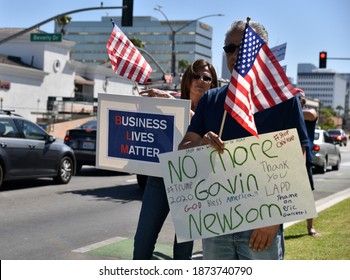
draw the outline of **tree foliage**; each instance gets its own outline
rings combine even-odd
[[[58,17],[56,20],[57,23],[60,27],[61,25],[61,32],[64,36],[66,33],[65,26],[70,23],[72,18],[70,16],[64,15],[65,16]]]
[[[179,60],[178,65],[179,66],[179,70],[183,73],[187,68],[190,64],[187,60],[184,59],[180,59],[182,60]]]
[[[130,40],[134,45],[135,47],[144,48],[144,42],[143,42],[135,37],[131,38]]]
[[[322,129],[327,130],[331,128],[335,128],[336,126],[333,121],[332,116],[335,116],[335,113],[333,109],[331,108],[328,108],[320,110],[320,119],[323,121],[320,124],[322,128]]]

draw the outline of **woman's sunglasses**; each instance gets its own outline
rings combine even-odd
[[[207,83],[211,83],[212,81],[212,77],[208,76],[202,76],[198,74],[193,74],[193,79],[197,79],[195,80],[201,79],[203,81]]]

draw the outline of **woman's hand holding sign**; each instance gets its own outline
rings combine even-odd
[[[140,91],[139,95],[145,95],[151,97],[169,98],[175,99],[174,98],[169,92],[161,90],[154,88],[150,88],[152,89],[148,89]]]

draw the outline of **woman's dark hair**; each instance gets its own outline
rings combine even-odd
[[[192,80],[197,74],[201,70],[202,70],[207,67],[208,68],[212,78],[212,80],[210,88],[213,88],[218,87],[218,80],[217,75],[215,69],[212,64],[207,61],[203,59],[199,59],[195,61],[187,68],[182,77],[181,86],[181,99],[190,99],[190,88]]]

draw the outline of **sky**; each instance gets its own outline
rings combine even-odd
[[[219,75],[221,74],[222,60],[222,50],[225,33],[234,20],[250,18],[263,24],[269,33],[269,47],[273,47],[287,42],[286,58],[280,62],[282,66],[287,66],[287,76],[296,81],[298,63],[311,63],[318,67],[319,51],[327,51],[328,57],[327,68],[342,73],[350,73],[350,0],[295,0],[291,1],[271,0],[203,0],[199,1],[177,0],[134,0],[133,16],[151,16],[164,21],[164,16],[153,8],[159,4],[169,20],[192,20],[203,16],[220,13],[225,15],[220,17],[210,17],[200,20],[213,27],[212,50],[212,62]],[[99,7],[102,1],[104,6],[122,6],[122,0],[105,0],[101,1],[91,0],[61,0],[57,1],[39,0],[24,1],[20,0],[0,0],[0,28],[27,28],[54,16],[59,14],[78,9],[93,7]],[[70,15],[74,21],[100,21],[102,16],[121,16],[121,9],[99,10],[78,13]],[[54,33],[54,24],[51,22],[39,28],[49,33]],[[348,60],[338,60],[330,58],[348,58]]]

